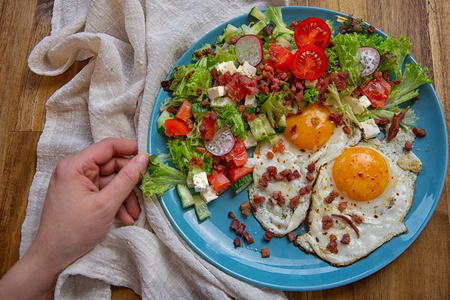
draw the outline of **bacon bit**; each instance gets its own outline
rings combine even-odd
[[[244,216],[248,217],[250,215],[250,211],[251,207],[250,208],[250,203],[248,200],[244,202],[240,205],[241,212]]]
[[[294,209],[298,206],[299,202],[299,198],[298,196],[294,196],[294,197],[290,199],[290,206],[293,210]]]
[[[331,73],[330,76],[330,81],[334,83],[335,83],[336,86],[338,91],[341,91],[345,89],[346,88],[349,75],[349,72],[343,72],[341,73]]]
[[[251,202],[250,205],[252,211],[255,212],[257,211],[257,208],[255,204]]]
[[[288,233],[288,237],[287,235],[289,241],[292,242],[295,240],[295,233],[291,231],[291,232]]]
[[[308,181],[313,181],[314,179],[314,174],[310,173],[309,174],[308,173],[306,177]]]
[[[380,126],[384,126],[390,123],[389,119],[387,117],[383,117],[383,118],[378,119],[380,120],[375,120],[376,125]]]
[[[329,120],[333,122],[336,126],[344,124],[343,123],[343,112],[335,112],[331,114],[330,114],[328,118]]]
[[[234,212],[230,211],[228,214],[229,217],[233,219],[235,219],[235,215]]]
[[[189,79],[195,72],[195,70],[191,71],[190,73],[186,74],[184,78],[187,79]]]
[[[206,152],[206,148],[202,147],[197,147],[195,150],[195,152],[202,154]]]
[[[261,204],[265,202],[266,198],[264,196],[254,195],[253,198],[254,203]]]
[[[274,175],[274,179],[277,181],[281,181],[285,179],[285,176],[281,175],[283,174],[278,173]]]
[[[330,241],[326,248],[331,252],[334,254],[337,254],[338,252],[337,246],[338,246],[336,241],[337,239],[337,237],[333,234],[331,234],[330,237]]]
[[[404,147],[405,150],[409,151],[413,149],[413,145],[412,142],[408,141],[406,141]]]
[[[284,197],[281,192],[282,191],[274,191],[273,194],[273,198],[279,203],[285,203],[285,201]]]
[[[251,122],[252,121],[256,119],[257,115],[256,114],[252,114],[247,117],[247,121]]]
[[[333,217],[337,217],[341,218],[347,222],[352,228],[355,232],[358,238],[360,237],[359,230],[353,223],[349,218],[343,215],[336,214],[332,214]]]
[[[307,184],[304,188],[303,186],[299,191],[299,193],[302,197],[302,195],[305,195],[311,192],[312,190],[312,186],[308,184],[308,186]]]
[[[314,172],[315,170],[315,163],[313,163],[315,162],[311,163],[307,166],[307,170],[310,172]]]
[[[335,190],[333,190],[325,199],[326,202],[328,203],[332,203],[334,199],[338,196],[339,196],[339,192],[338,192]]]
[[[237,247],[241,247],[241,239],[240,241],[239,237],[236,237],[234,240],[234,245]]]
[[[202,168],[203,169],[204,169],[204,165],[202,160],[199,158],[193,156],[190,161],[189,164],[191,166],[197,165],[198,166]]]
[[[286,169],[282,171],[278,174],[284,175],[282,176],[286,177],[290,175],[291,173],[292,175],[292,170],[290,169]]]
[[[360,224],[362,223],[362,219],[357,215],[355,213],[352,217],[353,221],[355,221],[355,223]]]
[[[400,123],[403,119],[408,109],[407,108],[403,108],[401,113],[397,114],[394,114],[391,126],[390,126],[387,137],[387,141],[390,142],[397,134],[399,130],[399,127]]]
[[[296,124],[290,129],[289,133],[292,135],[295,135],[297,131],[297,124]]]
[[[417,129],[419,128],[415,127],[413,128],[413,132],[416,136],[421,137],[422,137],[426,136],[426,132],[424,128],[423,128],[419,130]]]
[[[176,114],[178,110],[177,108],[172,105],[170,105],[167,109],[168,112],[174,114]]]
[[[371,25],[370,25],[367,30],[370,34],[373,34],[375,31],[375,27]]]
[[[262,248],[261,250],[261,254],[263,258],[269,258],[270,256],[270,250],[267,248]]]
[[[332,227],[333,225],[333,221],[331,217],[327,215],[322,218],[322,229],[325,230],[326,230]]]
[[[202,106],[209,106],[210,104],[211,103],[207,100],[203,100],[200,104]]]
[[[246,227],[246,225],[245,224],[241,222],[241,224],[240,224],[238,229],[236,231],[237,234],[241,236],[243,233]]]
[[[243,235],[248,244],[250,244],[254,243],[254,240],[248,232],[245,232]]]
[[[268,185],[268,181],[266,179],[262,178],[261,177],[258,181],[259,182],[257,183],[263,187],[267,187]]]
[[[344,125],[343,128],[342,127],[344,133],[348,135],[349,134],[351,134],[351,129],[346,125]]]
[[[237,109],[240,113],[244,112],[247,108],[247,106],[245,105],[239,105]]]
[[[293,170],[291,174],[287,175],[287,180],[290,181],[291,181],[296,178],[300,178],[301,176],[298,170]]]
[[[350,235],[347,233],[345,233],[342,238],[340,242],[343,244],[349,244],[350,242]]]
[[[271,241],[272,237],[273,237],[273,233],[270,231],[266,231],[263,237],[263,241],[264,240],[268,242]]]
[[[269,198],[270,203],[274,206],[278,204],[277,200],[272,197]]]
[[[236,231],[238,230],[240,224],[239,220],[234,218],[231,223],[230,227]]]
[[[338,210],[341,212],[343,212],[346,208],[348,204],[348,202],[344,201],[346,202],[340,202],[338,206]]]

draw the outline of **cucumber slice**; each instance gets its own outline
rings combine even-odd
[[[170,113],[166,110],[164,110],[161,114],[157,120],[157,126],[158,132],[162,133],[160,134],[165,134],[164,122],[168,119],[173,119],[174,117],[174,115]]]
[[[199,194],[194,194],[196,195],[193,195],[194,202],[194,206],[197,217],[199,221],[202,221],[207,218],[211,216],[211,212],[208,210],[207,203],[203,197]]]
[[[209,107],[207,106],[202,106],[200,102],[199,104],[198,102],[196,103],[192,103],[192,112],[194,116],[195,117],[199,116],[198,115],[206,113],[208,110],[209,112]]]
[[[286,116],[284,115],[283,114],[278,122],[276,132],[279,133],[283,133],[285,130],[287,125],[286,124]]]
[[[250,127],[251,132],[253,135],[256,141],[259,142],[263,140],[268,139],[269,137],[266,132],[264,128],[262,120],[258,117],[253,120],[254,121],[249,121],[248,123]]]
[[[267,117],[266,114],[260,114],[259,117],[262,121],[264,128],[266,132],[269,137],[273,135],[276,135],[276,133],[274,129],[270,123],[270,122]]]
[[[182,184],[177,184],[176,187],[177,192],[180,198],[181,203],[183,208],[186,208],[191,206],[194,205],[194,199],[192,194],[187,186]]]
[[[252,173],[249,173],[232,183],[232,187],[236,194],[238,194],[242,191],[249,185],[253,182],[253,178]]]

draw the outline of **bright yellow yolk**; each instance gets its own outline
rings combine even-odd
[[[301,114],[298,114],[287,118],[286,123],[286,128],[284,132],[284,135],[289,142],[303,150],[316,150],[322,147],[329,139],[333,135],[334,129],[334,125],[328,118],[330,115],[330,111],[324,106],[320,106],[315,103],[308,105]]]
[[[372,149],[364,147],[353,147],[345,150],[336,160],[333,167],[333,176],[336,186],[341,192],[345,192],[351,199],[359,201],[365,201],[373,199],[379,196],[384,192],[389,180],[389,171],[387,162],[380,153]]]

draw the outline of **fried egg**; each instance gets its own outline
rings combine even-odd
[[[359,128],[345,125],[337,125],[331,121],[329,117],[331,113],[329,109],[323,105],[311,104],[301,113],[287,118],[287,126],[285,132],[267,140],[259,143],[250,162],[253,168],[253,183],[249,190],[249,198],[254,207],[253,214],[265,230],[271,231],[275,235],[280,237],[296,229],[305,219],[310,203],[311,192],[319,167],[337,155],[343,149],[357,143],[361,137],[361,132]]]
[[[412,152],[404,149],[405,141],[413,143],[414,137],[412,131],[400,130],[396,137],[390,142],[384,140],[374,139],[359,142],[356,146],[347,148],[337,157],[321,167],[313,190],[311,208],[308,215],[308,232],[297,237],[298,246],[308,252],[315,253],[322,259],[334,265],[341,266],[349,265],[366,256],[389,240],[407,231],[404,220],[412,205],[415,183],[418,173],[421,169],[421,162]]]

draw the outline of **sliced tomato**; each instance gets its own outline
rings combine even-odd
[[[268,57],[266,60],[266,64],[270,65],[271,66],[275,69],[276,69],[288,72],[290,68],[290,65],[293,55],[290,51],[283,47],[279,45],[275,44],[270,44],[270,46],[268,52]]]
[[[253,171],[253,168],[250,168],[245,166],[241,166],[241,167],[234,169],[230,170],[228,174],[231,181],[232,182],[234,182]]]
[[[296,27],[294,34],[294,39],[299,49],[303,46],[313,44],[325,49],[329,44],[331,36],[331,31],[327,23],[321,19],[316,17],[310,17],[300,22]]]
[[[365,85],[360,91],[366,96],[367,96],[370,101],[373,108],[378,109],[384,107],[387,100],[388,100],[391,89],[391,85],[387,81],[382,78],[374,78]]]
[[[227,154],[226,154],[225,158],[228,162],[232,161],[236,167],[240,167],[244,165],[248,160],[248,156],[246,150],[243,140],[237,140],[234,145],[231,151]]]
[[[192,106],[190,102],[186,100],[183,100],[182,104],[178,109],[176,114],[176,118],[178,118],[184,121],[185,122],[193,116],[192,110]]]
[[[213,169],[212,174],[207,176],[208,180],[210,183],[214,188],[217,194],[220,194],[224,192],[231,184],[231,183],[227,177],[223,174],[223,172],[218,171],[215,169]]]
[[[321,77],[327,68],[328,60],[326,55],[323,49],[316,45],[307,45],[298,49],[295,53],[292,59],[290,67],[292,72],[297,78],[304,79],[312,81]]]
[[[200,130],[201,138],[204,140],[209,141],[213,139],[216,131],[216,127],[217,115],[216,113],[212,111],[208,111],[203,117],[203,119],[199,129]]]
[[[165,134],[170,137],[175,136],[183,136],[187,135],[190,131],[190,130],[186,124],[182,120],[175,118],[173,119],[168,119],[164,121]]]

